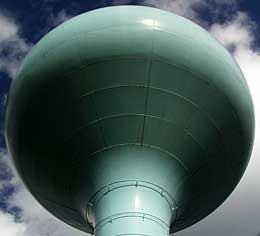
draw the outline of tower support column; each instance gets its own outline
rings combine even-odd
[[[149,235],[164,236],[169,235],[171,222],[174,221],[176,211],[174,203],[167,192],[163,191],[160,187],[148,182],[142,181],[128,180],[126,181],[119,181],[106,186],[98,191],[87,205],[87,221],[93,226],[95,235],[100,236],[137,235],[147,236]]]

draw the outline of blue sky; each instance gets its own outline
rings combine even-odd
[[[256,126],[255,143],[250,163],[242,180],[236,189],[222,206],[201,222],[177,234],[179,236],[189,236],[193,235],[208,236],[226,235],[231,236],[255,236],[260,235],[260,227],[259,223],[260,215],[260,134],[260,95],[259,91],[260,83],[260,1],[256,0],[141,0],[137,1],[125,0],[101,0],[97,1],[91,0],[78,1],[60,0],[25,0],[21,1],[1,0],[0,5],[0,235],[9,236],[80,236],[87,235],[66,225],[53,217],[36,202],[23,186],[12,167],[5,147],[3,133],[3,119],[6,97],[12,80],[24,57],[37,41],[50,30],[61,23],[78,14],[94,9],[107,6],[124,4],[147,5],[170,11],[188,18],[201,25],[213,34],[222,44],[228,48],[240,66],[248,82],[252,95],[255,108]]]

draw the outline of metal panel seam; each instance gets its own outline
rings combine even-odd
[[[147,114],[147,110],[148,102],[149,91],[151,75],[151,70],[153,58],[154,44],[154,34],[155,20],[153,20],[152,33],[151,51],[149,57],[149,64],[147,78],[148,80],[146,96],[145,101],[145,115]],[[144,116],[142,132],[141,141],[141,147],[143,144],[144,134],[145,130],[145,126],[146,116]]]

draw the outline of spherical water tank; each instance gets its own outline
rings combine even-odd
[[[6,115],[6,141],[13,161],[22,179],[35,198],[50,212],[63,221],[83,231],[101,236],[124,235],[164,235],[184,229],[205,217],[220,205],[229,195],[238,183],[247,165],[251,151],[254,133],[254,110],[249,90],[241,70],[226,49],[213,37],[199,26],[186,19],[171,13],[149,7],[133,6],[120,6],[99,9],[77,16],[55,28],[36,44],[25,59],[13,83],[9,94]]]

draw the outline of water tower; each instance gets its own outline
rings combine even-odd
[[[6,140],[10,154],[22,180],[37,200],[50,212],[63,221],[76,228],[98,236],[133,235],[151,235],[161,236],[176,232],[197,222],[208,215],[226,199],[238,183],[247,165],[252,147],[254,132],[254,115],[253,106],[248,86],[240,69],[228,51],[213,37],[199,26],[184,18],[164,11],[148,7],[132,6],[120,6],[100,9],[77,16],[55,28],[37,43],[26,57],[11,87],[6,112]]]

